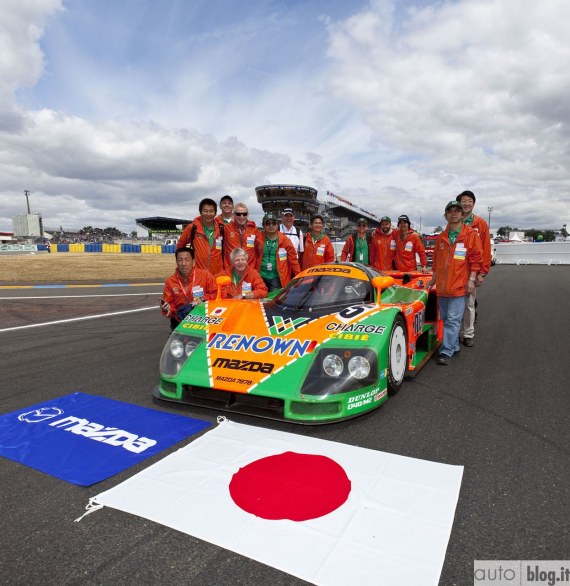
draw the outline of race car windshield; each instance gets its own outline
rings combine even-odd
[[[371,285],[369,281],[355,278],[348,278],[328,275],[324,276],[307,276],[293,280],[270,303],[281,307],[298,311],[306,309],[316,310],[371,302],[373,298]]]

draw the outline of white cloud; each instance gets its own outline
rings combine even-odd
[[[229,193],[247,202],[256,220],[261,213],[254,194],[254,186],[273,182],[308,184],[323,192],[330,190],[379,215],[406,213],[425,228],[441,224],[443,205],[465,187],[476,191],[479,214],[494,206],[493,223],[533,227],[556,227],[570,219],[570,180],[567,172],[570,108],[568,99],[570,42],[566,34],[564,0],[535,3],[528,0],[468,0],[421,5],[374,0],[342,19],[337,14],[344,3],[290,4],[255,3],[231,12],[209,11],[209,4],[173,2],[171,14],[153,12],[155,4],[141,2],[135,18],[132,4],[87,5],[48,0],[10,0],[0,23],[0,229],[10,229],[12,215],[25,211],[24,188],[32,191],[32,208],[43,213],[46,225],[115,225],[130,232],[136,217],[157,215],[194,216],[200,198]],[[107,21],[106,42],[102,41],[102,26]]]
[[[392,2],[375,2],[367,9],[342,22],[328,23],[331,34],[329,55],[335,64],[335,91],[361,112],[378,142],[412,157],[408,165],[419,181],[427,179],[433,199],[418,208],[433,220],[428,206],[443,206],[446,200],[465,187],[478,193],[484,205],[493,206],[503,219],[517,218],[516,222],[556,227],[558,217],[570,217],[570,179],[565,169],[569,143],[570,102],[566,95],[570,80],[570,72],[566,66],[570,58],[570,41],[565,24],[566,3],[562,0],[539,3],[518,0],[484,1],[479,0],[438,4],[409,10],[404,22],[395,22]]]

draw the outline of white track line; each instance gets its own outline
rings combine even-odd
[[[154,306],[142,308],[102,314],[67,319],[40,323],[1,329],[0,332],[5,332],[18,330],[66,323],[95,319],[104,317],[120,315],[144,311],[152,309],[156,311],[159,310],[158,306],[152,305]]]
[[[151,292],[147,293],[141,293],[119,294],[101,294],[79,295],[63,295],[41,296],[34,296],[0,297],[0,300],[17,300],[40,299],[84,298],[97,297],[111,297],[134,296],[142,296],[155,295],[159,296],[162,292]]]

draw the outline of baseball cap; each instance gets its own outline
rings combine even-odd
[[[391,223],[391,218],[387,216],[383,216],[380,220],[380,222],[387,221]]]
[[[367,225],[368,225],[368,221],[364,218],[362,217],[357,219],[356,225],[363,223]]]
[[[406,215],[400,215],[398,218],[398,223],[402,221],[406,222],[410,227],[411,223],[408,216]]]
[[[263,218],[263,225],[265,225],[267,221],[273,221],[277,222],[278,220],[277,216],[273,213],[271,212],[266,214],[265,214]]]
[[[450,201],[446,206],[445,208],[445,212],[447,212],[450,208],[455,207],[460,208],[458,209],[462,210],[462,208],[459,202],[460,201],[455,200],[454,201]]]
[[[285,208],[284,210],[283,208],[282,215],[284,215],[289,214],[294,215],[292,208]]]

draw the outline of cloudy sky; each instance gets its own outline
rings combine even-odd
[[[3,0],[0,21],[0,230],[12,230],[11,216],[26,212],[25,189],[30,190],[32,211],[41,212],[48,227],[115,226],[130,233],[137,217],[158,215],[193,218],[200,198],[228,193],[250,205],[255,220],[260,218],[254,187],[272,182],[311,185],[324,197],[327,189],[378,215],[406,213],[425,232],[442,222],[443,205],[467,188],[477,194],[476,212],[485,217],[492,206],[492,227],[557,228],[570,221],[570,67],[570,31],[566,0],[465,0],[437,2],[426,0],[247,0]]]

